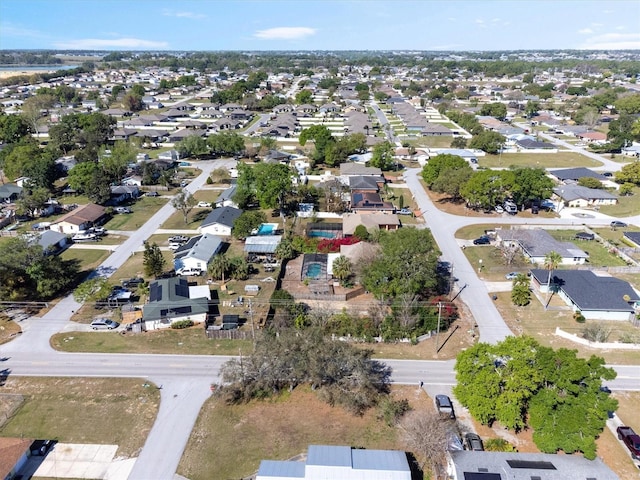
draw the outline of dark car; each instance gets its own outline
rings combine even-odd
[[[580,232],[576,233],[574,238],[577,240],[587,240],[589,241],[594,240],[595,236],[593,233],[585,232]]]
[[[36,440],[30,445],[31,456],[44,456],[54,445],[57,442],[53,440]]]
[[[481,237],[474,239],[473,242],[474,245],[489,245],[491,242],[490,238],[487,236],[481,236]]]
[[[124,280],[122,280],[122,286],[125,288],[132,288],[136,287],[141,284],[144,283],[144,279],[140,277],[135,277]]]
[[[628,226],[625,222],[619,221],[612,221],[610,224],[611,227],[616,228],[623,228]]]
[[[464,443],[467,450],[478,451],[484,451],[483,443],[479,435],[472,433],[467,433],[464,438]]]
[[[437,411],[442,414],[446,415],[449,419],[456,419],[453,405],[450,398],[445,395],[436,395],[435,399],[435,403]]]

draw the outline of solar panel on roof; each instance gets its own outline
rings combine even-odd
[[[161,300],[162,296],[162,287],[160,284],[156,283],[152,283],[150,287],[150,301],[152,302]]]
[[[517,469],[527,469],[550,470],[556,470],[556,468],[551,462],[541,461],[512,460],[507,460],[508,465],[512,468]]]
[[[181,281],[175,284],[175,294],[178,296],[189,298],[189,288],[187,283]]]

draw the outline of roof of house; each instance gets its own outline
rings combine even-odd
[[[200,226],[204,227],[215,224],[220,224],[232,228],[243,211],[239,209],[229,206],[223,206],[225,207],[216,208],[209,213]]]
[[[618,476],[605,465],[600,459],[590,460],[578,455],[566,455],[535,453],[517,453],[474,451],[452,451],[450,455],[456,470],[457,478],[469,480],[500,480],[508,478],[510,480],[530,480],[536,476],[548,480],[584,480],[590,478],[600,480],[618,480]]]
[[[211,259],[219,250],[222,245],[223,241],[221,238],[215,235],[207,234],[193,237],[184,245],[175,252],[175,258],[178,259],[193,258],[208,263]]]
[[[37,243],[45,250],[50,247],[59,243],[62,239],[67,238],[65,234],[56,231],[50,230],[46,230],[38,236]]]
[[[371,190],[378,191],[379,187],[378,183],[384,183],[384,177],[358,175],[358,176],[348,176],[349,184],[350,188],[352,189]]]
[[[560,180],[564,181],[568,180],[572,180],[576,181],[581,178],[586,177],[595,178],[599,180],[606,180],[606,177],[585,167],[577,167],[575,168],[560,169],[554,170],[550,170],[551,174]]]
[[[105,213],[105,208],[96,204],[91,203],[82,205],[59,218],[53,223],[58,224],[64,222],[75,225],[81,225],[87,222],[94,222],[101,218]]]
[[[32,439],[5,437],[0,437],[0,478],[4,479],[13,469],[24,454],[29,450],[33,441]]]
[[[499,238],[504,241],[517,241],[524,253],[530,257],[543,257],[552,251],[557,252],[563,258],[588,258],[588,254],[570,242],[561,242],[552,237],[548,232],[542,229],[503,229],[498,232]]]
[[[2,184],[4,185],[0,185],[0,198],[9,198],[13,195],[18,195],[22,192],[23,188],[17,185],[13,184]]]
[[[197,315],[208,312],[209,308],[207,298],[190,298],[188,280],[178,277],[170,277],[172,278],[161,279],[151,282],[149,286],[149,302],[143,306],[143,318],[145,321],[150,320],[156,320],[165,317],[182,317],[191,314]]]
[[[248,253],[274,253],[282,239],[282,235],[258,235],[254,236],[250,236],[245,239],[244,251]]]
[[[524,139],[516,140],[516,144],[522,148],[527,149],[555,149],[556,147],[550,143],[544,142],[523,138]]]
[[[639,301],[640,297],[628,282],[612,277],[595,275],[591,270],[554,270],[552,276],[552,284],[558,286],[575,305],[582,310],[621,311],[633,312],[633,308],[624,299],[625,294],[629,296],[630,301]],[[531,272],[534,278],[542,285],[546,285],[548,281],[548,269],[532,269]]]
[[[233,185],[221,192],[217,199],[216,199],[215,203],[220,203],[229,200],[233,200],[233,196],[234,196],[237,189],[237,185]]]
[[[275,477],[279,478],[299,478],[304,479],[306,466],[304,462],[286,461],[262,460],[259,467],[258,476],[261,478]]]
[[[357,226],[364,225],[367,229],[372,228],[378,228],[381,226],[400,226],[400,220],[397,214],[379,213],[368,213],[364,214],[354,213],[345,213],[343,216],[343,234],[348,235],[353,235]]]
[[[629,232],[624,232],[623,235],[625,237],[632,242],[640,246],[640,232],[635,232],[627,231]]]
[[[608,190],[590,188],[578,185],[561,185],[563,186],[554,187],[553,192],[564,200],[569,201],[580,199],[590,200],[603,199],[617,199],[617,196],[607,191]]]
[[[363,209],[376,211],[381,210],[393,211],[394,209],[393,205],[389,202],[384,201],[377,192],[353,190],[351,194],[351,209]]]

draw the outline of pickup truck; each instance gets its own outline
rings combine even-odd
[[[640,436],[635,433],[631,427],[623,426],[617,427],[617,433],[618,439],[622,440],[631,453],[632,457],[636,459],[640,459]]]

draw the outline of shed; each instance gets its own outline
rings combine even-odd
[[[282,239],[282,235],[257,235],[248,237],[245,241],[244,251],[247,253],[252,253],[265,255],[274,253]]]

